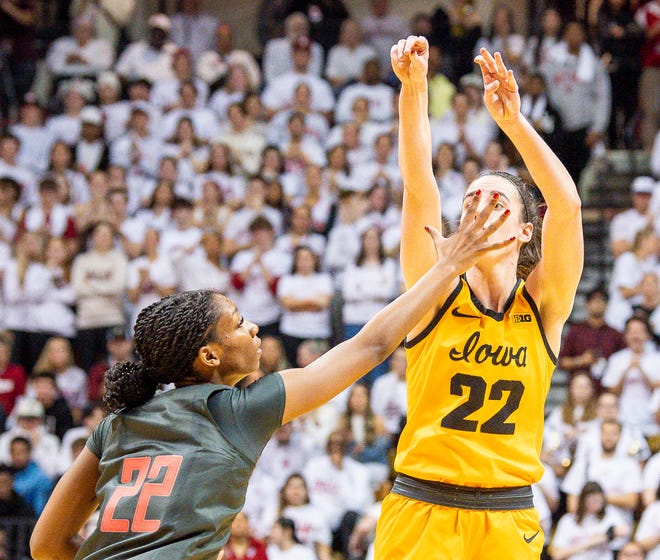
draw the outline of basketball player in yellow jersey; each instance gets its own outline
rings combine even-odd
[[[385,499],[376,534],[375,559],[380,560],[417,560],[538,559],[544,539],[533,504],[530,484],[540,479],[543,469],[540,460],[544,402],[559,349],[562,328],[571,311],[583,261],[580,198],[568,172],[521,113],[517,82],[500,57],[483,49],[475,61],[480,66],[485,87],[484,102],[492,118],[515,145],[547,204],[541,233],[538,201],[523,182],[510,174],[485,172],[466,188],[462,220],[474,219],[466,210],[475,201],[479,208],[496,201],[491,220],[506,214],[510,216],[492,238],[515,238],[514,242],[484,256],[448,286],[441,298],[442,304],[428,313],[407,336],[408,422],[399,441],[395,465],[398,475],[392,491]],[[420,222],[441,226],[441,201],[433,172],[427,90],[428,43],[425,38],[411,36],[391,48],[392,67],[400,80],[399,162],[404,182],[401,259],[406,286],[411,287],[434,262],[434,245],[418,231]],[[449,250],[454,239],[450,236],[440,242]]]

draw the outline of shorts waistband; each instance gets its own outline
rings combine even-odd
[[[478,510],[518,510],[534,508],[533,497],[531,486],[492,488],[469,487],[434,481],[423,480],[398,473],[391,492],[413,499],[441,506],[461,509]]]

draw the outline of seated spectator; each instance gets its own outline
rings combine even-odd
[[[66,432],[73,427],[74,424],[71,410],[66,400],[58,388],[54,372],[46,372],[36,373],[31,376],[26,393],[26,397],[33,398],[40,402],[44,409],[45,421],[45,425],[49,433],[53,433],[61,440]]]
[[[55,114],[49,117],[46,123],[47,127],[55,137],[55,139],[61,140],[71,146],[75,145],[79,140],[81,131],[81,114],[84,107],[92,102],[94,98],[94,86],[92,80],[75,78],[74,79],[63,81],[58,88],[57,97],[62,100],[63,109],[62,113]]]
[[[159,249],[160,235],[156,229],[150,229],[146,232],[142,255],[129,261],[127,268],[127,283],[128,299],[132,305],[131,314],[131,329],[134,325],[137,316],[142,309],[166,296],[176,292],[178,283],[176,273],[169,257]]]
[[[295,87],[301,82],[307,83],[310,88],[312,96],[312,109],[329,116],[334,108],[335,100],[330,84],[315,73],[312,68],[312,42],[304,35],[295,40],[292,46],[292,55],[293,67],[290,71],[279,74],[268,81],[262,95],[262,101],[270,117],[280,110],[288,108],[293,102]]]
[[[44,125],[46,112],[39,103],[36,96],[32,93],[27,93],[23,99],[19,109],[19,119],[17,123],[9,127],[9,131],[20,140],[20,148],[17,161],[22,166],[37,174],[42,174],[46,169],[49,159],[49,153],[56,139],[53,131]]]
[[[642,70],[639,89],[640,93],[639,106],[641,117],[640,121],[642,146],[646,150],[651,149],[655,136],[660,129],[660,108],[654,96],[658,86],[658,71],[659,61],[657,49],[658,41],[657,29],[658,13],[658,0],[654,0],[638,6],[635,15],[635,22],[644,32],[644,43],[641,50],[642,62]]]
[[[17,404],[14,411],[15,426],[0,435],[0,462],[10,463],[10,444],[14,438],[19,437],[29,440],[31,444],[31,459],[50,477],[55,476],[56,471],[54,459],[59,451],[59,439],[54,435],[48,432],[45,422],[44,406],[34,398],[24,397]]]
[[[324,514],[333,532],[332,550],[347,554],[350,535],[360,515],[366,511],[373,502],[369,484],[368,468],[347,456],[347,439],[340,430],[329,434],[325,455],[309,459],[303,473],[308,485],[311,504],[319,508]]]
[[[375,57],[376,53],[375,49],[363,41],[362,29],[357,21],[352,19],[347,19],[342,22],[340,33],[339,42],[330,48],[325,68],[325,75],[333,87],[337,91],[346,85],[360,78],[366,61]]]
[[[324,258],[324,269],[332,273],[337,284],[341,285],[343,271],[356,258],[360,251],[360,222],[366,210],[366,199],[362,193],[347,190],[339,192],[335,219],[329,227],[328,241]]]
[[[19,138],[12,134],[6,132],[0,135],[0,177],[12,179],[18,186],[18,197],[16,202],[20,201],[21,206],[31,205],[37,201],[37,175],[22,165],[18,161],[18,156],[21,146],[21,142]],[[14,206],[17,211],[19,206]]]
[[[52,337],[47,340],[41,353],[33,369],[34,374],[50,372],[55,375],[57,387],[71,409],[75,425],[79,424],[82,417],[82,411],[87,405],[87,375],[83,370],[75,365],[73,353],[70,341],[62,337]]]
[[[227,204],[231,210],[240,206],[244,198],[246,183],[245,179],[239,172],[239,164],[234,158],[231,150],[227,144],[216,142],[211,145],[207,168],[203,173],[199,174],[194,182],[194,200],[197,202],[204,197],[204,190],[206,183],[210,181],[215,184],[223,203]],[[227,214],[221,222],[224,229],[224,224],[229,217]]]
[[[530,75],[526,83],[525,90],[521,98],[521,113],[525,115],[534,128],[542,137],[554,151],[559,149],[562,138],[563,127],[560,114],[550,102],[547,93],[547,89],[545,80],[542,74],[534,72]]]
[[[493,12],[492,19],[491,28],[487,36],[481,37],[476,44],[473,53],[475,57],[479,53],[481,48],[485,48],[490,52],[500,52],[507,68],[513,69],[514,73],[518,76],[525,48],[525,39],[522,35],[515,32],[514,19],[514,15],[510,7],[502,5],[496,5]]]
[[[77,327],[78,365],[87,371],[105,352],[107,333],[111,328],[124,325],[125,321],[123,306],[123,299],[126,288],[126,280],[127,258],[123,251],[114,247],[115,230],[108,222],[98,222],[90,231],[91,247],[74,258],[72,266],[72,282],[77,298]]]
[[[258,325],[262,336],[268,334],[279,335],[279,323],[281,312],[281,307],[277,297],[277,287],[279,280],[290,268],[290,258],[274,247],[275,232],[272,224],[265,216],[257,215],[248,226],[250,241],[246,248],[238,252],[231,261],[232,284],[236,292],[236,298],[240,304],[245,316]]]
[[[261,70],[254,57],[249,51],[234,48],[233,39],[234,35],[232,26],[228,23],[222,22],[215,28],[215,43],[213,47],[201,53],[197,60],[196,72],[197,76],[205,81],[211,89],[216,89],[217,85],[225,79],[231,66],[240,65],[246,71],[251,90],[260,90],[261,82]]]
[[[621,423],[615,421],[606,421],[601,424],[601,451],[599,455],[593,454],[572,464],[561,485],[561,489],[567,494],[567,510],[572,513],[576,512],[579,502],[581,491],[587,481],[594,481],[600,484],[604,492],[606,502],[616,510],[629,524],[632,520],[634,511],[637,507],[642,489],[642,480],[639,462],[630,457],[619,455],[616,452],[622,429]]]
[[[23,367],[11,361],[13,338],[11,334],[7,331],[0,331],[0,404],[3,416],[10,416],[18,398],[22,396],[25,390],[27,378],[26,373]]]
[[[649,325],[656,345],[660,342],[660,279],[657,271],[645,273],[640,283],[640,291],[641,299],[640,303],[633,305],[633,315],[646,321]]]
[[[104,117],[102,112],[98,107],[91,105],[84,107],[80,114],[80,121],[81,131],[78,140],[72,148],[75,168],[80,172],[86,175],[97,170],[107,170],[110,162],[110,152],[109,147],[104,138]]]
[[[356,188],[361,190],[366,185],[372,185],[382,179],[387,180],[394,192],[401,192],[403,184],[400,171],[393,156],[395,146],[393,137],[388,133],[382,133],[377,136],[373,143],[373,147],[374,158],[370,161],[366,161],[359,164],[354,167],[351,173],[350,182]]]
[[[564,475],[571,462],[580,435],[585,432],[588,426],[596,417],[596,396],[594,390],[594,384],[590,376],[584,372],[576,375],[570,380],[567,394],[563,403],[553,409],[547,417],[544,429],[543,459],[555,472],[560,477]]]
[[[132,340],[127,334],[124,328],[120,327],[114,327],[107,336],[106,352],[102,359],[94,364],[89,371],[88,395],[91,403],[98,403],[102,401],[104,389],[103,384],[103,379],[106,371],[115,364],[121,362],[130,362],[135,361],[135,355]]]
[[[148,22],[148,38],[130,43],[123,51],[115,65],[116,72],[126,81],[138,78],[144,78],[153,83],[160,79],[175,77],[171,63],[173,54],[177,49],[177,45],[169,39],[171,24],[169,17],[161,13],[150,15]]]
[[[456,87],[444,72],[446,67],[444,54],[438,45],[431,45],[429,48],[428,71],[429,111],[429,117],[437,119],[443,117],[450,108],[452,99],[456,91]]]
[[[460,165],[468,156],[481,157],[489,140],[493,138],[490,127],[479,122],[471,112],[467,95],[458,91],[453,97],[451,109],[440,119],[432,121],[433,152],[435,152],[439,144],[446,143],[453,145],[456,152],[457,161]]]
[[[249,522],[247,516],[244,512],[239,512],[235,517],[232,523],[229,537],[227,542],[223,547],[224,555],[222,560],[237,560],[245,558],[250,558],[250,560],[268,560],[265,543],[251,535]]]
[[[245,176],[251,176],[258,172],[261,161],[261,155],[266,144],[264,135],[258,131],[248,114],[244,105],[240,103],[231,103],[227,110],[228,121],[217,136],[213,139],[213,143],[223,143],[230,147],[232,157],[237,163]]]
[[[227,118],[228,107],[234,103],[243,103],[249,93],[253,91],[250,84],[246,69],[240,64],[233,64],[228,69],[227,74],[222,83],[213,93],[208,103],[208,107],[214,111],[219,121],[224,122]]]
[[[308,40],[310,45],[311,55],[309,67],[312,74],[320,77],[323,67],[323,48],[317,43],[309,40],[309,21],[303,13],[295,12],[286,17],[284,24],[284,30],[285,36],[271,39],[267,41],[264,50],[262,64],[264,81],[267,87],[275,78],[283,75],[292,70],[294,65],[293,58],[294,45],[297,40],[302,37]]]
[[[72,465],[74,458],[74,448],[77,440],[82,439],[86,441],[89,437],[94,429],[104,418],[104,410],[100,404],[96,404],[85,408],[83,412],[80,426],[73,427],[66,431],[63,438],[58,457],[58,475],[62,474]]]
[[[637,545],[641,547],[643,552],[647,554],[648,560],[657,560],[660,556],[660,485],[658,485],[654,496],[654,501],[648,503],[643,511],[635,532],[634,540]],[[644,558],[643,555],[635,557],[631,555],[629,559],[638,558]],[[621,549],[620,558],[624,550],[625,547]],[[622,558],[626,559],[629,557],[623,556]]]
[[[660,432],[660,426],[655,422],[654,413],[650,402],[652,393],[660,385],[660,354],[651,341],[651,335],[648,323],[641,318],[631,317],[626,323],[624,335],[626,348],[617,352],[610,357],[602,379],[602,385],[620,396],[621,412],[620,418],[624,422],[640,430],[642,434],[650,436]]]
[[[372,46],[376,51],[380,69],[386,69],[390,67],[390,52],[392,45],[396,44],[400,38],[409,35],[406,23],[397,10],[392,10],[392,4],[387,0],[370,0],[367,4],[368,12],[360,21],[366,43]]]
[[[0,527],[4,527],[6,522],[12,524],[18,521],[26,521],[31,524],[37,519],[34,510],[30,505],[14,488],[14,476],[12,468],[1,463],[0,468]],[[8,528],[7,533],[7,539],[5,545],[7,552],[6,559],[15,558],[19,551],[27,551],[29,548],[29,533],[22,534],[19,527],[13,530]]]
[[[21,191],[21,185],[15,180],[8,176],[0,176],[0,242],[2,245],[2,264],[3,270],[10,252],[8,242],[13,241],[16,236],[17,227],[17,223],[20,219],[23,209],[19,203]],[[0,138],[0,147],[3,141]],[[2,164],[0,162],[0,169]]]
[[[64,204],[71,205],[80,204],[89,201],[90,195],[87,176],[90,176],[76,169],[76,164],[73,159],[74,155],[71,147],[61,141],[54,142],[48,155],[48,167],[47,172],[49,178],[55,181],[59,188],[60,198]],[[86,145],[83,141],[79,143],[77,147]],[[82,161],[86,160],[83,156]]]
[[[574,454],[573,463],[581,461],[588,462],[591,455],[601,455],[601,427],[603,422],[612,421],[619,422],[620,410],[618,396],[610,392],[603,392],[598,396],[596,407],[597,416],[593,421],[586,425],[584,430],[579,434],[576,448]],[[647,459],[651,453],[645,439],[639,429],[622,422],[622,429],[616,449],[616,454],[637,459],[640,463]]]
[[[562,343],[558,361],[558,366],[573,376],[581,372],[589,373],[599,392],[601,380],[608,359],[613,353],[623,349],[625,345],[622,334],[605,323],[604,318],[608,300],[607,292],[603,288],[597,287],[587,293],[585,305],[587,316],[583,322],[570,325],[567,333]]]
[[[394,351],[387,362],[389,371],[374,381],[371,391],[371,403],[374,413],[382,417],[385,428],[394,442],[399,435],[407,413],[406,380],[405,376],[407,363],[405,350],[403,345]]]
[[[126,132],[111,143],[110,150],[110,163],[124,167],[129,175],[134,174],[140,177],[143,176],[152,177],[157,175],[158,165],[162,156],[162,142],[160,138],[152,135],[149,128],[150,124],[149,113],[143,108],[139,106],[134,106],[131,111]]]
[[[178,271],[180,290],[183,291],[201,289],[213,289],[225,294],[229,293],[231,288],[229,271],[225,266],[223,247],[223,236],[215,230],[207,230],[202,235],[200,242],[201,250],[185,256],[179,262],[177,267]]]
[[[193,205],[189,200],[182,198],[175,198],[172,204],[172,222],[173,226],[162,233],[158,250],[160,254],[168,258],[176,269],[179,263],[185,256],[193,254],[200,251],[199,245],[202,235],[202,231],[194,225]]]
[[[643,229],[654,226],[654,214],[650,204],[655,188],[655,182],[652,177],[644,176],[639,176],[632,181],[631,186],[632,207],[616,215],[611,221],[609,234],[610,240],[610,248],[615,258],[623,253],[632,250],[636,234]]]
[[[658,263],[657,236],[651,227],[646,227],[636,233],[631,250],[621,254],[616,258],[609,283],[609,300],[605,315],[606,322],[613,328],[623,331],[626,320],[633,315],[633,305],[638,304],[641,300],[640,284],[645,273],[657,270]]]
[[[463,197],[465,192],[466,184],[461,174],[456,167],[456,152],[453,145],[446,142],[439,144],[436,150],[433,165],[436,180],[441,193],[443,202],[442,206],[443,222],[448,234],[457,228],[463,208]]]
[[[622,546],[616,557],[619,560],[644,560],[647,556],[644,547],[639,543],[635,541],[629,541]]]
[[[274,372],[283,370],[292,367],[286,359],[280,338],[270,335],[261,336],[261,346],[262,352],[260,360],[259,369],[266,375]]]
[[[303,476],[298,473],[294,473],[289,476],[281,487],[279,495],[279,502],[275,508],[264,513],[265,521],[272,524],[272,517],[283,516],[291,520],[295,526],[296,536],[299,542],[305,549],[313,554],[313,558],[320,560],[328,560],[332,559],[331,546],[331,531],[323,512],[316,506],[310,503],[307,484]]]
[[[371,407],[371,395],[369,386],[359,381],[350,388],[346,410],[340,420],[339,426],[346,436],[347,442],[347,455],[368,467],[371,488],[376,489],[388,477],[390,470],[389,452],[392,446],[392,441],[385,427],[383,418],[375,413]]]
[[[308,246],[317,256],[321,257],[325,251],[325,238],[320,234],[312,231],[312,216],[310,207],[303,205],[299,205],[292,210],[290,220],[291,226],[288,232],[278,237],[275,243],[276,248],[291,255],[299,246]]]
[[[393,109],[394,91],[392,87],[384,83],[381,79],[381,67],[377,58],[370,58],[362,65],[359,81],[344,88],[338,98],[334,111],[334,118],[337,123],[344,123],[351,120],[351,111],[356,98],[367,98],[369,105],[369,115],[372,120],[382,122],[390,121],[393,117]]]
[[[359,182],[359,180],[351,177],[352,167],[348,160],[348,146],[342,142],[334,145],[327,150],[327,164],[324,166],[318,166],[308,165],[306,169],[304,191],[299,197],[311,197],[323,194],[327,196],[334,197],[341,191],[350,190],[365,190],[364,185]],[[316,168],[320,169],[320,175],[321,183],[316,190],[315,172],[311,168]],[[370,161],[364,161],[364,165],[369,165]]]
[[[598,482],[588,481],[582,487],[574,510],[567,513],[560,519],[550,545],[550,554],[554,560],[577,560],[581,558],[587,558],[586,553],[594,553],[589,558],[601,558],[610,557],[616,545],[615,539],[625,538],[629,537],[632,531],[631,523],[609,505],[604,490]]]
[[[330,309],[333,293],[332,279],[330,275],[320,271],[320,256],[315,254],[309,247],[300,245],[293,252],[293,265],[290,273],[282,276],[277,285],[277,296],[283,310],[279,328],[287,358],[290,363],[295,362],[298,347],[305,339],[331,339]]]
[[[523,67],[527,73],[531,74],[542,65],[544,64],[547,59],[549,50],[560,41],[560,33],[562,26],[561,14],[553,7],[548,7],[542,12],[541,17],[540,26],[537,31],[529,36],[527,40],[523,55]]]
[[[544,472],[541,478],[538,482],[532,484],[532,489],[534,505],[539,514],[539,522],[545,535],[551,535],[553,527],[553,516],[557,513],[560,503],[559,480],[554,471],[550,465],[544,464]]]
[[[50,45],[46,54],[46,64],[55,81],[65,78],[78,77],[95,77],[101,72],[109,69],[112,65],[115,58],[112,45],[104,38],[96,37],[94,21],[90,17],[82,15],[74,19],[71,24],[71,35],[58,38]]]
[[[267,553],[269,560],[315,560],[319,558],[315,553],[304,547],[300,542],[296,534],[296,527],[293,521],[285,517],[280,517],[273,525],[270,533],[268,539]]]
[[[32,508],[37,515],[42,512],[53,488],[53,481],[40,467],[34,460],[32,456],[33,445],[27,437],[17,436],[10,439],[10,458],[8,463],[14,474],[14,489]]]
[[[176,90],[177,98],[175,105],[163,116],[159,125],[159,134],[165,141],[177,133],[177,128],[182,118],[188,118],[193,126],[194,135],[204,141],[210,141],[218,135],[220,129],[216,115],[212,109],[205,107],[205,102],[201,98],[198,85],[192,80],[178,81]]]

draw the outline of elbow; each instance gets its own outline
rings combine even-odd
[[[42,538],[38,531],[36,529],[32,535],[29,542],[31,557],[35,560],[47,560],[58,557],[58,551],[54,548],[56,548],[50,539]]]

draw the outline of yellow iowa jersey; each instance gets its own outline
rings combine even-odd
[[[545,338],[536,305],[519,279],[501,314],[485,309],[472,293],[465,278],[461,277],[458,285],[426,329],[413,339],[406,342],[408,364],[407,377],[408,419],[399,442],[395,464],[396,471],[418,478],[467,486],[490,487],[523,486],[539,480],[543,472],[540,456],[543,435],[544,405],[556,359]]]

